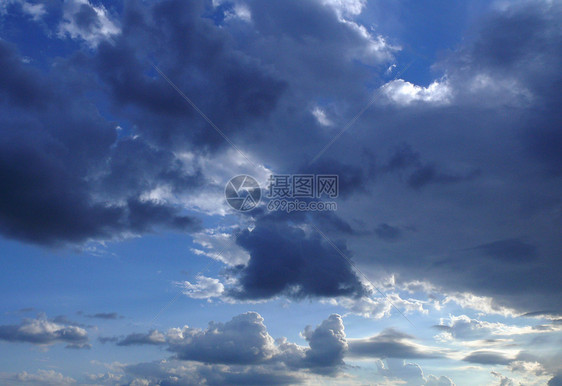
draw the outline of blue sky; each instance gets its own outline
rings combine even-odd
[[[0,259],[0,384],[13,385],[359,384],[363,385],[562,385],[562,262],[560,258],[562,219],[562,133],[560,129],[561,3],[545,0],[449,2],[335,0],[279,1],[178,1],[8,0],[0,3]],[[299,211],[274,210],[267,194],[271,175],[337,175],[338,197],[305,198]],[[224,194],[227,182],[238,174],[253,177],[261,188],[261,201],[244,212],[229,206]],[[311,208],[320,201],[337,204],[324,212]],[[247,185],[234,193],[247,198]]]

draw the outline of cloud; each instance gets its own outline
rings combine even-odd
[[[73,39],[80,39],[86,42],[90,47],[94,48],[101,42],[110,39],[121,32],[116,22],[112,20],[106,8],[101,4],[97,6],[93,5],[87,0],[72,0],[65,3],[64,7],[63,20],[59,26],[59,34],[61,37],[68,36]]]
[[[101,313],[91,314],[85,315],[86,317],[100,319],[111,320],[115,320],[120,318],[124,318],[122,316],[115,312],[111,312],[107,313]]]
[[[515,386],[516,384],[513,380],[509,378],[502,375],[502,374],[495,371],[492,371],[491,374],[496,377],[499,378],[500,381],[499,386]]]
[[[379,360],[376,363],[378,373],[386,377],[394,380],[399,379],[401,384],[405,382],[408,385],[442,386],[455,386],[454,382],[449,378],[445,376],[438,377],[430,374],[425,378],[422,368],[418,364],[405,361],[401,359],[386,359],[386,363]]]
[[[385,223],[380,223],[375,230],[375,233],[380,239],[388,241],[392,241],[397,239],[401,237],[402,232],[400,228],[395,227]]]
[[[144,159],[150,159],[149,147],[140,140],[122,141],[114,148],[117,138],[115,126],[103,119],[92,105],[71,94],[65,87],[75,81],[66,73],[53,69],[52,78],[24,66],[13,49],[5,41],[0,41],[0,62],[4,65],[2,75],[6,80],[0,90],[3,127],[14,127],[0,141],[0,166],[6,184],[12,188],[0,192],[0,231],[7,236],[35,243],[50,245],[77,243],[96,238],[109,239],[122,237],[126,235],[152,231],[156,227],[185,231],[199,229],[198,220],[180,212],[180,208],[163,203],[140,199],[141,193],[151,185],[135,186],[140,182],[146,182],[144,169],[134,168]],[[149,184],[158,184],[158,180],[170,179],[186,188],[199,184],[197,178],[188,180],[185,174],[175,168],[175,159],[170,152],[154,151],[156,164],[151,167],[153,171]],[[103,165],[109,164],[110,170],[120,166],[120,172],[131,177],[130,184],[116,183],[113,190],[105,189],[110,183],[111,172],[107,176]],[[134,155],[135,146],[146,149],[142,156],[126,166],[119,163],[120,158]]]
[[[251,257],[247,265],[239,268],[237,272],[239,287],[230,291],[232,297],[242,299],[259,299],[270,298],[277,295],[285,295],[298,298],[309,296],[318,296],[325,297],[346,295],[353,296],[362,294],[364,289],[348,262],[329,244],[316,233],[308,232],[299,227],[289,224],[285,218],[274,215],[264,215],[257,220],[253,230],[241,230],[237,235],[237,243],[249,252]],[[339,249],[349,257],[350,253],[345,246],[340,244]]]
[[[175,283],[182,288],[183,293],[189,297],[196,299],[207,299],[215,297],[220,297],[224,292],[224,285],[217,279],[198,275],[196,278],[197,283],[193,284],[188,281],[181,282]]]
[[[6,13],[8,13],[8,10],[13,10],[14,5],[20,7],[22,12],[27,15],[31,17],[35,21],[40,21],[46,13],[45,5],[40,3],[33,3],[23,0],[5,0],[0,6],[0,16],[5,16]]]
[[[152,60],[247,154],[266,162],[259,172],[301,170],[333,138],[322,117],[341,128],[368,103],[378,88],[383,94],[309,171],[339,173],[342,191],[337,215],[298,214],[287,216],[254,212],[242,219],[253,226],[196,235],[201,254],[225,262],[232,289],[217,279],[204,277],[183,284],[190,297],[207,298],[226,293],[242,301],[280,297],[331,299],[355,313],[378,318],[391,314],[389,302],[369,298],[367,285],[361,282],[348,262],[309,226],[311,222],[331,236],[339,249],[372,278],[392,272],[403,282],[419,281],[409,288],[438,289],[429,303],[437,307],[456,305],[489,314],[511,316],[531,311],[560,309],[559,175],[562,169],[560,123],[560,5],[555,2],[515,2],[499,7],[475,24],[458,49],[449,53],[432,69],[445,75],[424,84],[377,77],[376,72],[398,62],[398,48],[379,32],[353,18],[370,6],[361,1],[289,1],[271,4],[252,0],[234,5],[195,1],[127,2],[121,15],[85,1],[71,1],[63,5],[59,36],[85,42],[80,51],[48,61],[48,65],[32,67],[6,41],[0,41],[0,125],[9,129],[0,141],[0,171],[6,188],[0,194],[0,232],[7,237],[45,245],[82,243],[92,239],[113,240],[163,229],[184,232],[202,232],[190,209],[221,215],[232,214],[222,207],[221,178],[241,165],[221,138],[152,68]],[[230,322],[213,324],[206,330],[186,329],[178,342],[165,341],[175,354],[207,360],[218,366],[242,366],[226,342],[242,347],[241,360],[263,367],[269,362],[321,373],[322,363],[341,365],[342,351],[361,357],[411,358],[443,355],[391,330],[370,338],[349,341],[334,319],[306,331],[310,348],[282,341],[273,345],[260,317],[246,315]],[[524,335],[529,328],[453,317],[440,328],[465,339],[481,339],[482,335]],[[480,350],[466,355],[465,360],[478,363],[508,360],[508,353]],[[426,303],[392,294],[388,297],[406,310],[423,312]],[[234,340],[231,323],[247,333],[248,342]],[[401,363],[404,371],[419,379],[421,367]],[[220,259],[220,246],[234,240],[238,245]],[[130,338],[137,342],[151,342],[150,333]],[[223,350],[223,357],[208,348],[215,343]],[[418,232],[407,232],[398,224],[411,224]],[[8,326],[8,336],[17,336],[18,326]],[[242,382],[244,368],[231,371]],[[82,329],[54,320],[48,323]],[[209,168],[211,161],[227,164]],[[67,40],[65,47],[81,46]]]
[[[320,125],[325,126],[332,126],[333,122],[328,118],[325,111],[321,108],[317,106],[312,109],[312,114],[317,120]]]
[[[386,361],[387,363],[387,367],[383,367],[380,362],[376,364],[379,365],[378,372],[386,376],[391,376],[391,377],[400,379],[404,381],[409,385],[421,385],[425,383],[425,381],[422,368],[418,364],[414,363],[407,362],[403,360],[399,359],[391,359]]]
[[[115,343],[119,346],[146,345],[160,345],[165,343],[165,336],[161,333],[156,330],[153,330],[146,334],[140,333],[136,333],[130,334]],[[105,341],[109,341],[106,338]]]
[[[536,246],[525,242],[519,239],[505,239],[482,245],[474,248],[475,250],[480,251],[489,257],[510,262],[521,262],[531,260],[535,258],[537,253]]]
[[[437,377],[433,375],[429,375],[426,380],[425,386],[455,386],[454,382],[449,378],[445,376],[443,376]]]
[[[155,72],[151,65],[153,58],[158,57],[156,64],[186,95],[196,96],[192,101],[220,128],[232,139],[255,119],[266,117],[275,106],[286,87],[284,82],[254,58],[232,47],[227,32],[215,25],[208,19],[200,17],[204,10],[204,2],[167,1],[147,7],[131,2],[125,5],[121,35],[117,36],[112,44],[105,42],[99,45],[93,64],[93,68],[107,88],[116,108],[136,125],[136,129],[152,143],[176,150],[220,148],[228,146],[222,137]],[[189,68],[184,66],[186,59],[190,63]],[[187,124],[191,130],[184,130]]]
[[[88,337],[87,331],[83,328],[74,325],[62,324],[49,320],[44,317],[40,317],[35,319],[24,319],[20,324],[14,325],[0,325],[0,339],[9,342],[21,342],[30,343],[36,345],[49,346],[58,343],[65,343],[67,348],[89,348]]]
[[[240,364],[247,364],[260,363],[272,358],[275,352],[274,340],[268,333],[261,316],[254,312],[248,312],[237,316],[227,323],[219,323],[211,322],[206,330],[193,329],[188,327],[173,329],[168,334],[169,350],[175,353],[178,359],[197,361],[207,363]]]
[[[205,330],[185,326],[181,328],[171,328],[164,334],[154,330],[146,334],[136,333],[128,335],[124,338],[110,337],[98,337],[101,343],[114,342],[120,346],[144,345],[163,345],[174,354],[174,359],[188,363],[196,362],[207,365],[228,366],[232,368],[239,366],[252,366],[253,371],[270,370],[282,370],[289,376],[292,371],[304,371],[304,374],[316,374],[333,377],[340,373],[345,365],[344,359],[348,352],[348,345],[342,317],[336,314],[331,315],[315,327],[307,326],[300,335],[308,342],[308,347],[300,346],[283,338],[275,340],[269,335],[263,318],[257,312],[248,312],[235,316],[227,323],[211,322]]]
[[[30,16],[31,16],[34,21],[39,21],[46,14],[46,10],[44,5],[39,3],[37,4],[30,3],[26,2],[22,2],[22,11]]]
[[[348,347],[342,319],[340,315],[333,314],[313,330],[309,325],[302,334],[309,344],[310,349],[306,351],[303,360],[303,364],[314,371],[320,373],[335,374],[344,363],[343,359],[347,351]]]
[[[347,343],[342,319],[340,315],[334,314],[314,328],[307,326],[302,334],[310,346],[307,348],[288,342],[285,338],[281,338],[276,341],[268,334],[263,318],[255,312],[248,312],[234,317],[231,321],[224,323],[211,322],[206,330],[200,330],[187,327],[169,330],[167,337],[169,350],[175,353],[178,359],[214,364],[245,365],[271,365],[282,364],[293,370],[300,369],[307,369],[315,373],[326,375],[334,375],[339,372],[344,364],[343,359],[347,351]]]
[[[78,383],[75,379],[66,376],[53,370],[44,370],[40,369],[35,373],[29,373],[25,371],[15,374],[0,373],[0,379],[4,379],[12,384],[33,385],[72,385]]]
[[[264,366],[220,365],[202,364],[191,362],[183,362],[175,360],[158,361],[128,365],[123,368],[125,375],[118,379],[127,379],[134,384],[144,384],[181,385],[195,385],[199,384],[220,385],[238,385],[242,384],[249,385],[265,384],[272,385],[282,385],[301,384],[306,378],[301,374],[289,372],[284,369],[278,369]]]
[[[557,375],[551,378],[548,382],[548,386],[558,386],[562,385],[562,375],[560,374]]]
[[[349,355],[353,357],[362,358],[400,358],[404,359],[417,358],[436,358],[441,357],[445,354],[441,349],[428,347],[412,342],[413,337],[409,335],[400,332],[389,327],[377,335],[369,338],[357,339],[351,339],[348,341],[349,349]]]
[[[456,316],[452,315],[447,319],[441,319],[441,324],[436,327],[444,332],[444,338],[449,337],[464,341],[500,337],[514,337],[518,335],[537,334],[552,331],[552,328],[545,328],[545,326],[536,326],[522,325],[524,326],[510,325],[499,322],[490,322],[471,318],[465,315]]]
[[[480,350],[471,353],[462,360],[468,362],[481,364],[488,365],[506,365],[510,363],[513,359],[506,356],[502,353],[493,351]]]
[[[204,250],[198,249],[194,249],[191,251],[198,255],[203,255],[222,262],[228,265],[234,266],[246,264],[250,257],[248,253],[236,243],[235,237],[230,229],[219,229],[207,229],[194,235],[193,242],[201,246]]]
[[[399,105],[408,105],[416,101],[425,102],[431,104],[446,104],[450,103],[451,95],[451,90],[446,80],[433,82],[427,87],[418,86],[401,79],[397,79],[387,83],[381,87],[382,93],[393,102]]]

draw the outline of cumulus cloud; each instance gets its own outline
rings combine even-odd
[[[268,333],[261,316],[253,311],[234,317],[231,321],[224,323],[211,322],[206,330],[199,330],[188,327],[173,329],[168,332],[169,350],[175,353],[178,359],[198,361],[208,363],[239,364],[245,364],[260,363],[272,358],[275,352],[274,340]]]
[[[176,354],[178,359],[214,364],[243,365],[257,364],[266,365],[272,365],[281,364],[293,370],[307,369],[315,373],[326,375],[333,375],[339,372],[344,364],[343,359],[347,352],[347,342],[342,319],[340,315],[334,314],[314,328],[308,325],[302,334],[308,343],[310,347],[303,347],[287,341],[284,337],[275,341],[268,333],[262,317],[253,311],[241,315],[235,316],[231,321],[224,323],[211,322],[206,330],[195,329],[188,327],[169,330],[167,334],[168,349]]]
[[[317,372],[324,373],[334,373],[338,371],[338,368],[344,364],[343,359],[348,348],[343,321],[340,315],[334,314],[324,321],[313,330],[309,325],[302,334],[309,344],[310,349],[306,351],[303,359],[306,366]]]
[[[43,316],[35,319],[24,319],[20,324],[14,325],[0,325],[0,339],[9,342],[21,342],[30,343],[35,345],[48,346],[58,343],[65,343],[67,348],[89,348],[88,337],[88,333],[84,328],[73,325],[58,323],[50,320]]]
[[[100,338],[105,342],[112,341],[121,346],[127,346],[148,344],[153,345],[165,345],[166,349],[175,354],[174,358],[181,361],[196,362],[212,365],[239,366],[253,366],[258,369],[262,366],[287,372],[303,370],[308,372],[325,376],[335,376],[341,372],[345,364],[344,359],[348,354],[348,341],[346,336],[342,317],[334,313],[315,327],[307,326],[300,335],[308,342],[308,347],[289,342],[286,338],[273,339],[269,334],[263,318],[257,312],[248,312],[236,316],[226,323],[210,322],[205,330],[187,326],[170,329],[164,334],[154,330],[146,334],[138,333],[128,335],[124,338]],[[392,352],[384,351],[388,354],[393,356]]]

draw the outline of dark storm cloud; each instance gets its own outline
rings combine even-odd
[[[255,18],[256,44],[248,46],[237,40],[248,31],[236,24],[230,30],[218,25],[213,17],[204,17],[220,11],[203,1],[186,2],[169,0],[148,6],[136,1],[125,2],[120,20],[115,20],[121,31],[106,41],[100,27],[102,21],[91,6],[83,4],[67,9],[49,3],[47,15],[64,15],[77,30],[66,36],[85,40],[93,30],[96,39],[89,52],[79,52],[62,59],[45,74],[24,64],[13,48],[1,41],[0,60],[3,65],[1,95],[2,125],[9,134],[3,138],[0,168],[6,176],[0,203],[0,231],[11,237],[42,244],[76,243],[91,239],[118,237],[120,233],[149,231],[161,227],[179,230],[195,229],[195,221],[181,214],[177,208],[163,203],[141,202],[140,197],[160,184],[170,185],[174,194],[203,185],[206,179],[196,170],[192,176],[184,173],[171,150],[190,149],[197,153],[224,145],[224,141],[162,78],[150,65],[155,62],[216,123],[233,139],[251,139],[251,144],[256,146],[256,139],[277,143],[274,135],[284,125],[265,123],[289,87],[287,79],[296,74],[290,60],[306,50],[309,54],[304,60],[315,67],[317,76],[351,73],[339,70],[354,68],[353,59],[371,51],[371,42],[355,29],[341,23],[331,9],[315,3],[288,2],[282,7],[265,7],[259,3],[249,5]],[[310,98],[304,94],[293,100],[286,100],[281,113],[289,118],[292,129],[282,132],[294,138],[297,122],[306,116],[306,122],[314,122],[310,112],[294,108]],[[364,187],[365,174],[353,165],[340,164],[342,196]],[[116,134],[116,123],[106,121],[95,108],[96,103],[102,105],[125,126],[134,128],[135,139]],[[288,36],[295,43],[279,47],[287,61],[275,64],[271,55],[277,56],[275,45],[266,42],[280,31],[290,31]],[[329,49],[311,50],[308,38],[332,44]],[[311,22],[313,29],[294,22],[294,14]],[[388,58],[389,50],[382,44],[379,54]],[[347,74],[338,81],[343,84],[353,78]],[[295,113],[288,114],[289,106]]]
[[[391,358],[400,358],[404,359],[417,358],[435,358],[442,357],[444,354],[431,350],[425,351],[421,348],[410,342],[414,337],[400,332],[391,328],[384,330],[379,334],[370,338],[349,340],[349,355],[353,357]]]
[[[0,326],[0,340],[11,342],[22,342],[31,343],[37,345],[51,345],[57,343],[66,343],[66,348],[89,348],[88,335],[86,330],[75,325],[61,323],[54,320],[49,320],[44,317],[40,317],[36,319],[24,319],[20,324],[14,325],[4,325]]]
[[[257,299],[270,298],[277,295],[285,295],[298,298],[309,296],[319,296],[323,297],[347,295],[356,296],[363,294],[365,290],[349,264],[338,252],[315,231],[306,232],[296,225],[306,225],[306,221],[277,213],[264,215],[257,220],[253,231],[243,230],[237,234],[237,244],[247,250],[250,255],[250,259],[247,265],[239,268],[238,273],[240,289],[231,290],[231,296],[242,299]],[[344,244],[336,242],[339,249],[350,259],[351,254]]]
[[[99,181],[101,190],[110,197],[114,195],[118,196],[124,193],[132,195],[152,190],[162,183],[169,185],[174,193],[180,193],[201,185],[208,183],[206,177],[202,175],[201,171],[196,165],[192,165],[195,169],[191,174],[184,172],[182,163],[170,151],[152,146],[147,142],[136,138],[123,138],[116,143],[111,153],[111,160],[106,174]]]
[[[379,49],[350,23],[342,23],[334,11],[316,2],[287,1],[282,3],[248,2],[252,23],[200,16],[215,13],[210,2],[165,1],[148,6],[140,2],[127,2],[119,24],[123,32],[94,49],[57,62],[49,76],[29,68],[7,44],[0,42],[2,126],[8,134],[0,140],[0,171],[6,176],[0,198],[0,230],[4,235],[39,243],[75,242],[133,232],[145,232],[162,227],[180,230],[194,229],[197,223],[174,206],[140,199],[160,184],[169,185],[174,193],[195,188],[207,182],[201,172],[185,173],[175,158],[174,150],[208,151],[223,145],[222,139],[150,66],[153,61],[231,137],[276,170],[307,170],[302,166],[338,133],[316,122],[310,110],[320,104],[337,127],[342,127],[372,98],[372,89],[385,81],[375,77],[376,67],[393,59],[389,46]],[[356,211],[365,216],[366,227],[383,240],[391,240],[397,224],[412,224],[420,231],[406,251],[396,242],[389,254],[372,243],[354,254],[359,263],[374,264],[380,252],[392,256],[378,272],[396,271],[404,279],[425,279],[456,291],[470,291],[526,311],[561,308],[557,235],[560,182],[556,179],[562,164],[560,153],[560,82],[561,48],[560,5],[540,2],[497,10],[474,27],[475,34],[438,66],[448,76],[440,81],[452,88],[451,105],[420,102],[407,106],[375,104],[311,168],[316,172],[339,173],[341,200],[358,199]],[[235,296],[255,299],[287,294],[298,297],[361,294],[361,286],[347,263],[320,236],[306,230],[302,214],[290,221],[259,218],[254,232],[241,232],[237,242],[251,253],[249,265],[238,269],[240,287]],[[92,106],[97,101],[83,97],[86,90],[98,96],[103,105],[139,138],[122,137]],[[337,217],[317,218],[333,236],[359,236],[350,219],[339,211]],[[533,232],[533,251],[516,242],[523,228]],[[382,213],[365,209],[376,194]],[[389,154],[378,165],[373,155]],[[80,26],[92,26],[86,13]],[[506,263],[507,252],[520,263]],[[340,248],[349,256],[345,241],[339,241]],[[474,259],[488,257],[485,264],[475,264]],[[64,77],[55,68],[65,64]],[[504,240],[503,244],[489,245],[492,240]]]
[[[560,68],[562,61],[561,7],[559,3],[530,2],[492,11],[490,15],[473,26],[475,34],[445,60],[435,65],[447,75],[442,79],[452,91],[451,103],[442,106],[414,105],[383,107],[376,106],[364,114],[364,120],[371,119],[377,123],[377,130],[364,134],[358,129],[356,143],[373,143],[372,151],[380,157],[377,181],[372,187],[377,193],[378,207],[364,199],[353,214],[361,213],[368,206],[376,214],[380,208],[388,209],[387,218],[376,218],[371,225],[374,230],[380,224],[412,224],[419,231],[407,236],[415,242],[407,247],[396,243],[392,245],[392,258],[373,268],[397,272],[403,281],[423,279],[442,286],[444,291],[468,292],[493,298],[493,307],[508,306],[522,312],[562,309],[560,270],[560,178],[560,119]],[[366,242],[361,251],[355,251],[360,263],[373,264],[370,256],[389,253],[373,243]],[[394,183],[406,182],[407,189]],[[346,162],[354,163],[340,153]],[[519,40],[520,32],[526,36]]]
[[[185,2],[176,0],[160,2],[149,7],[134,1],[127,2],[124,10],[121,35],[115,38],[113,43],[101,43],[94,59],[96,71],[116,103],[115,108],[129,117],[137,126],[140,131],[158,143],[174,147],[194,144],[213,147],[226,145],[222,137],[213,130],[151,66],[153,61],[203,111],[230,137],[253,120],[264,117],[274,108],[285,87],[284,83],[256,60],[233,48],[229,35],[213,23],[211,19],[200,17],[211,4],[201,1]]]
[[[2,96],[0,124],[5,131],[0,141],[0,170],[3,177],[0,195],[0,231],[7,236],[42,244],[53,244],[83,241],[92,238],[111,238],[123,231],[145,232],[159,226],[182,230],[192,230],[198,227],[197,220],[179,213],[179,209],[165,204],[139,200],[138,195],[160,183],[167,183],[179,189],[185,189],[202,184],[200,176],[181,173],[176,161],[165,151],[143,151],[143,158],[138,152],[142,140],[118,142],[115,125],[104,120],[90,102],[72,94],[74,88],[80,88],[73,78],[53,69],[49,77],[27,67],[7,43],[0,41],[0,60],[4,65],[2,75],[6,81],[1,83],[0,90]],[[142,159],[154,160],[150,168],[143,168]],[[117,184],[115,172],[127,177]],[[100,179],[109,163],[110,173]],[[133,163],[124,163],[123,159],[134,159]],[[98,190],[111,185],[113,189]]]
[[[527,128],[523,139],[527,147],[537,159],[543,161],[547,171],[559,175],[562,170],[562,157],[559,148],[562,143],[561,118],[559,112],[562,106],[559,90],[562,83],[562,79],[558,70],[562,64],[562,34],[560,33],[562,25],[562,8],[558,2],[549,3],[529,2],[515,7],[505,12],[494,12],[482,23],[476,40],[459,54],[460,62],[455,64],[465,68],[469,67],[501,78],[516,75],[519,82],[534,94],[532,110],[525,114],[523,119]]]

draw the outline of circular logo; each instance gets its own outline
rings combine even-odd
[[[227,203],[234,209],[238,211],[244,212],[252,210],[258,205],[261,198],[261,189],[257,181],[252,177],[248,175],[238,175],[229,180],[225,188],[225,195]]]

